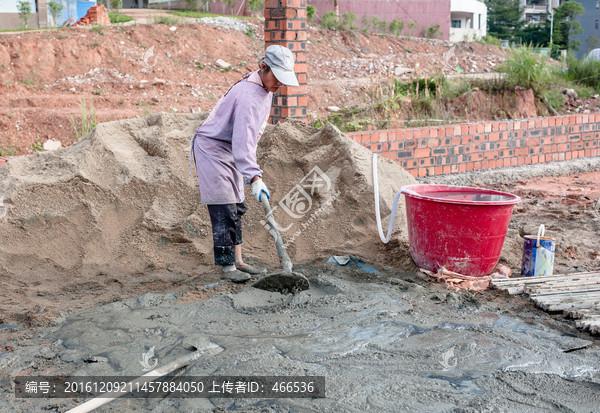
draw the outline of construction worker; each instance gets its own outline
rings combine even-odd
[[[282,85],[298,86],[298,82],[293,70],[294,66],[294,58],[291,50],[279,45],[272,45],[266,48],[264,57],[259,60],[259,70],[248,74],[234,85],[229,90],[217,103],[202,126],[198,128],[192,142],[192,155],[195,162],[198,176],[201,202],[207,205],[211,220],[213,236],[215,265],[222,266],[223,277],[234,282],[244,282],[266,270],[253,267],[245,263],[242,256],[242,215],[246,212],[244,184],[251,185],[254,196],[259,203],[262,195],[270,199],[270,191],[262,179],[262,171],[256,161],[256,152],[257,144],[266,126],[271,109],[273,94],[277,93]]]

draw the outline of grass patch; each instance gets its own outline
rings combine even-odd
[[[13,145],[4,147],[0,146],[0,156],[15,156],[16,154],[16,147],[13,143]]]
[[[71,122],[77,139],[78,140],[85,136],[94,129],[97,124],[98,124],[93,106],[93,102],[94,101],[90,100],[90,105],[89,110],[86,105],[85,99],[82,99],[80,107],[81,109],[81,118],[78,123],[74,118],[71,118]]]
[[[0,32],[20,32],[30,31],[51,30],[59,30],[68,29],[68,27],[47,27],[45,28],[28,28],[8,29],[0,29]]]
[[[164,24],[170,26],[183,24],[185,22],[183,18],[175,16],[159,15],[158,16],[154,16],[154,23],[157,24]]]
[[[217,17],[227,17],[239,19],[251,19],[254,17],[250,16],[224,15],[220,14],[215,14],[203,12],[188,10],[182,10],[180,11],[172,11],[167,13],[169,14],[186,18],[194,18]]]
[[[534,53],[532,46],[525,46],[512,49],[512,54],[503,65],[498,68],[498,72],[505,73],[507,81],[514,86],[519,86],[532,89],[537,96],[541,96],[541,94],[549,88],[553,79],[553,75],[550,67],[547,63],[546,58]]]
[[[115,23],[122,23],[130,21],[134,20],[133,19],[133,18],[117,12],[109,12],[109,14],[110,22],[114,24]]]

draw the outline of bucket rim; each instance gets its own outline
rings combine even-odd
[[[400,189],[406,189],[413,192],[402,192],[406,197],[411,198],[424,200],[441,203],[481,206],[491,206],[514,205],[521,202],[521,198],[515,194],[483,188],[451,185],[425,184],[414,184],[404,186]],[[453,190],[459,188],[461,191],[466,192],[465,190],[493,195],[500,195],[511,198],[503,201],[480,201],[462,200],[442,198],[438,198],[419,193],[417,189],[421,187],[436,187],[440,190],[448,189]]]

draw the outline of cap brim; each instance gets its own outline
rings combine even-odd
[[[270,68],[279,82],[286,86],[299,86],[299,84],[295,74],[291,71],[286,71],[274,66]]]

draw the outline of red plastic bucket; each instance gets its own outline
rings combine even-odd
[[[484,276],[489,274],[497,264],[505,238],[514,205],[521,201],[517,195],[479,188],[441,185],[410,185],[402,188],[406,201],[407,222],[411,256],[419,267],[435,272],[442,266],[449,270],[472,276]]]

